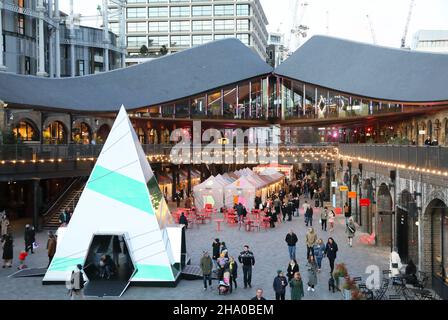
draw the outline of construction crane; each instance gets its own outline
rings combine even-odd
[[[376,35],[375,33],[372,21],[369,15],[367,14],[366,16],[368,20],[371,33],[373,42],[376,46],[377,43]]]
[[[414,8],[415,0],[411,0],[407,19],[405,27],[404,34],[401,40],[401,48],[405,48],[406,46],[406,40],[412,16],[413,8]]]
[[[293,12],[293,16],[292,27],[288,43],[288,47],[291,54],[294,51],[299,47],[301,43],[300,39],[307,37],[307,32],[309,29],[309,27],[302,24],[304,19],[305,14],[308,6],[309,5],[307,1],[300,2],[299,0],[294,0],[294,4],[292,12]],[[291,40],[293,34],[298,40],[297,46],[292,47]],[[299,6],[301,8],[301,12],[299,16],[298,14]]]

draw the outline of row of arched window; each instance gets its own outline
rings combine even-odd
[[[53,121],[42,132],[42,144],[66,144],[70,142],[81,144],[91,144],[94,137],[93,131],[89,125],[84,122],[75,123],[72,129],[72,134],[71,139],[69,142],[66,125],[59,121]],[[28,119],[23,119],[14,127],[13,132],[17,141],[20,142],[40,141],[40,132],[34,122]],[[104,142],[110,131],[109,125],[104,124],[96,131],[96,137],[100,142]]]

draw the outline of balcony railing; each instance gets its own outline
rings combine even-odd
[[[441,146],[425,146],[403,145],[395,145],[349,144],[341,144],[339,147],[339,151],[341,155],[357,158],[358,157],[374,161],[386,162],[395,165],[403,165],[407,167],[443,171],[448,170],[448,148]]]

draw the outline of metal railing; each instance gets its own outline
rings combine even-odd
[[[367,144],[341,144],[339,147],[339,153],[344,156],[357,157],[363,158],[375,161],[386,162],[401,165],[409,166],[417,168],[425,168],[435,170],[448,170],[448,148],[441,146],[425,146],[403,145],[389,145]]]
[[[81,159],[97,158],[102,150],[103,145],[90,145],[74,144],[50,145],[35,143],[21,143],[23,144],[5,145],[0,145],[0,161],[27,161],[54,160],[73,161]],[[289,151],[294,154],[300,150],[306,151],[325,150],[334,150],[335,145],[329,144],[281,144],[283,145],[273,146],[280,153],[283,151]],[[147,156],[156,156],[169,157],[172,149],[174,145],[158,144],[141,145],[144,151]],[[240,151],[253,145],[236,145],[234,150]],[[192,149],[192,153],[204,150],[207,144],[205,144],[196,148]],[[272,146],[264,146],[260,145],[257,150],[269,150]],[[224,151],[228,151],[222,146]]]

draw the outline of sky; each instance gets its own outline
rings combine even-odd
[[[369,14],[378,45],[393,47],[400,47],[401,41],[405,28],[411,0],[296,0],[300,3],[308,2],[301,24],[308,26],[309,30],[306,38],[300,39],[300,44],[297,37],[290,36],[293,23],[293,16],[298,21],[302,15],[302,6],[294,13],[293,7],[294,0],[260,0],[269,21],[268,30],[274,32],[280,31],[285,34],[285,41],[290,42],[292,47],[302,44],[313,35],[319,34],[327,35],[369,43],[374,43],[369,22],[366,16]],[[411,45],[413,36],[417,30],[428,29],[443,29],[448,30],[448,0],[415,0],[414,8],[407,38],[407,46]],[[97,6],[102,4],[102,0],[74,0],[74,13],[80,13],[84,16],[97,15]],[[60,0],[61,11],[69,12],[69,0]],[[82,23],[93,26],[97,26],[97,19],[91,19]]]

